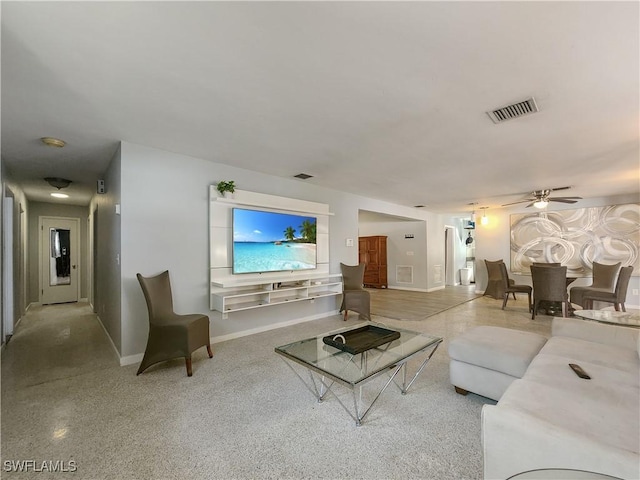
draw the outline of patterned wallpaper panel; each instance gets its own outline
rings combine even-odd
[[[567,267],[567,275],[575,277],[588,277],[592,275],[592,261],[607,264],[622,262],[622,266],[634,265],[633,276],[640,275],[640,204],[625,204],[602,207],[594,207],[557,211],[536,212],[511,215],[511,272],[521,274],[530,274],[530,265],[534,262],[559,262]]]

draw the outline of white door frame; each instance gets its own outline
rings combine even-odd
[[[2,286],[2,343],[5,343],[7,336],[13,334],[14,320],[14,290],[13,267],[13,209],[14,201],[13,197],[8,197],[4,196],[3,201],[4,208],[3,215],[3,249],[2,253],[3,257]]]
[[[455,244],[454,240],[456,233],[456,228],[453,226],[445,225],[445,250],[446,254],[445,263],[445,286],[453,286],[457,285],[456,277],[455,250]]]
[[[43,265],[44,261],[43,259],[45,247],[49,242],[45,243],[43,225],[45,221],[67,221],[75,223],[75,239],[77,260],[76,264],[77,274],[77,284],[76,301],[80,301],[81,281],[81,256],[80,251],[81,247],[80,242],[80,219],[76,217],[41,216],[40,216],[39,217],[39,262],[38,261],[39,267],[39,300],[41,304],[43,303],[44,275]],[[49,258],[49,252],[47,252],[47,258]],[[47,279],[49,274],[47,269]]]

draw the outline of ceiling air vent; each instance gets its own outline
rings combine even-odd
[[[311,175],[309,175],[304,173],[300,173],[296,175],[293,176],[296,178],[298,178],[304,180],[314,177]]]
[[[508,120],[531,114],[539,111],[537,106],[533,97],[526,100],[506,106],[487,112],[487,113],[494,123],[501,123]]]

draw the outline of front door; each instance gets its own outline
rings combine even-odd
[[[77,302],[79,297],[79,219],[51,217],[40,217],[41,275],[41,304]]]

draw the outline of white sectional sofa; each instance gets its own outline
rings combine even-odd
[[[640,329],[601,324],[573,318],[553,318],[552,336],[533,359],[522,377],[513,381],[495,405],[484,405],[482,412],[482,435],[485,479],[507,479],[519,473],[541,469],[569,469],[600,473],[623,479],[636,480],[640,478]],[[591,376],[590,380],[581,379],[569,368],[568,363],[577,363]]]

